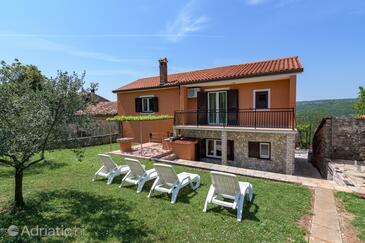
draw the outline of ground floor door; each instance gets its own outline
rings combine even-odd
[[[222,147],[221,140],[211,139],[206,139],[206,157],[215,158],[221,158],[222,156]]]

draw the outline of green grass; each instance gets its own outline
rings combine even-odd
[[[310,212],[311,193],[309,189],[301,186],[245,177],[240,177],[240,180],[252,182],[254,190],[254,201],[250,204],[245,204],[244,218],[240,223],[236,221],[236,211],[210,205],[207,213],[202,212],[203,206],[210,183],[209,173],[207,171],[175,166],[177,172],[185,171],[201,174],[202,186],[195,192],[191,191],[188,187],[181,191],[176,204],[172,205],[167,194],[155,193],[151,199],[146,198],[152,182],[145,185],[143,193],[136,194],[136,187],[131,185],[121,188],[117,188],[122,178],[117,178],[112,185],[106,185],[105,180],[91,181],[93,175],[100,166],[96,154],[110,150],[109,145],[86,148],[85,160],[78,162],[71,150],[61,150],[47,154],[48,162],[34,168],[26,173],[24,180],[24,194],[27,205],[27,209],[14,215],[7,210],[11,202],[13,190],[13,177],[9,168],[0,167],[0,228],[6,229],[11,225],[34,227],[49,227],[78,228],[76,232],[68,237],[66,241],[86,242],[95,241],[164,241],[168,242],[183,241],[210,241],[217,242],[221,241],[262,242],[304,242],[304,232],[298,226],[298,220],[304,215]],[[13,240],[3,229],[0,233],[0,242]],[[65,238],[58,237],[42,238],[43,240],[64,242]],[[25,236],[26,240],[37,241],[41,238],[33,237]],[[152,162],[143,161],[147,168],[152,168]],[[114,158],[118,163],[123,164],[122,159]],[[118,147],[114,143],[113,150]]]
[[[353,225],[358,233],[358,237],[363,241],[365,242],[365,200],[361,198],[355,194],[351,193],[339,192],[335,195],[339,198],[340,198],[346,211],[353,215],[352,225]]]

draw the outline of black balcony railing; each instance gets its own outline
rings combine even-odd
[[[177,125],[212,126],[228,126],[237,127],[260,128],[274,128],[295,129],[295,112],[293,108],[273,108],[262,110],[250,109],[226,110],[202,111],[204,110],[191,110],[175,111],[174,121],[174,125],[179,126]]]

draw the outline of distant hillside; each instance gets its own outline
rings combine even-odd
[[[351,116],[355,113],[353,110],[353,105],[356,99],[331,99],[329,100],[323,100],[305,101],[297,102],[297,111],[296,116],[297,120],[297,127],[299,131],[300,135],[300,141],[302,147],[307,148],[310,146],[313,136],[318,126],[323,118],[334,116],[340,117],[341,116]]]
[[[303,101],[298,101],[297,104],[297,116],[301,117],[300,116],[306,113],[310,113],[314,112],[319,113],[328,114],[331,116],[350,116],[354,114],[353,107],[353,103],[357,100],[355,99],[331,99],[329,100],[325,100]]]

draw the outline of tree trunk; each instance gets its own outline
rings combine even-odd
[[[21,171],[17,169],[16,171],[15,178],[15,207],[18,208],[23,208],[25,205],[23,197],[23,171]]]

